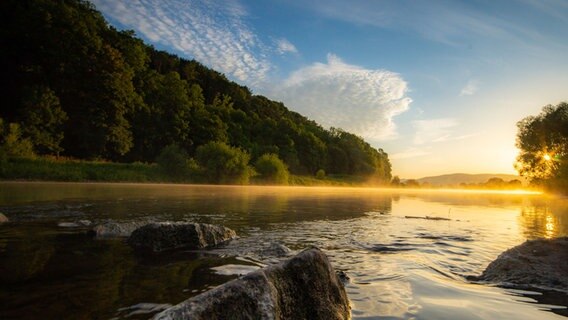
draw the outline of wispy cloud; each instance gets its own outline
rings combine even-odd
[[[412,148],[407,148],[406,150],[389,155],[389,158],[393,160],[409,159],[414,158],[420,157],[431,154],[431,153],[432,152],[425,148],[421,148],[411,147]]]
[[[454,133],[459,130],[459,123],[456,119],[450,118],[439,118],[437,119],[419,120],[411,122],[415,131],[415,135],[413,141],[414,145],[425,145],[442,142],[461,140],[476,136],[478,133],[462,134],[458,135]]]
[[[276,49],[279,54],[294,53],[298,53],[298,51],[296,47],[289,41],[286,39],[282,38],[276,40]]]
[[[434,142],[440,142],[448,139],[451,135],[453,130],[451,130],[459,124],[455,119],[449,118],[438,118],[440,119],[418,120],[412,123],[415,130],[414,144],[419,145],[426,144]]]
[[[505,39],[519,43],[527,44],[534,40],[554,44],[558,41],[544,30],[539,30],[539,25],[527,25],[525,20],[520,21],[513,10],[504,10],[502,2],[485,3],[484,8],[479,8],[466,2],[389,0],[380,1],[358,0],[347,1],[339,0],[306,0],[304,5],[327,17],[358,24],[384,28],[403,29],[419,34],[423,37],[430,40],[451,45],[469,43],[472,36],[481,39]],[[527,4],[542,11],[546,11],[551,17],[566,21],[567,6],[565,1],[559,0],[522,0],[512,6]],[[495,11],[504,11],[501,15],[491,14]]]
[[[272,67],[266,55],[268,50],[245,21],[247,10],[236,1],[223,2],[200,0],[195,1],[173,0],[169,1],[153,0],[128,1],[108,0],[93,0],[94,4],[103,12],[126,27],[135,29],[143,36],[154,42],[170,47],[213,68],[248,84],[254,85],[264,81]]]
[[[460,92],[460,96],[472,95],[476,93],[478,90],[479,86],[479,82],[476,80],[470,80],[462,89]]]
[[[296,71],[281,85],[273,89],[272,96],[285,102],[288,107],[301,113],[327,127],[331,126],[344,129],[364,137],[378,140],[391,138],[395,136],[396,128],[393,117],[407,110],[412,100],[407,96],[407,84],[399,74],[384,70],[371,70],[345,63],[337,56],[329,53],[326,63],[315,63]]]

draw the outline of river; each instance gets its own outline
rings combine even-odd
[[[346,286],[355,319],[566,319],[567,294],[549,291],[524,291],[468,282],[465,277],[478,274],[503,251],[529,239],[568,236],[568,200],[543,195],[516,193],[370,189],[358,188],[191,186],[185,185],[52,183],[1,182],[0,187],[0,209],[11,221],[0,226],[0,319],[144,319],[170,304],[175,304],[245,273],[275,261],[257,254],[272,243],[280,243],[297,252],[313,244],[324,250],[337,270],[343,270],[350,278]],[[190,221],[220,224],[236,230],[240,238],[221,248],[202,251],[179,251],[150,256],[137,254],[122,239],[97,240],[88,232],[92,226],[107,221]]]

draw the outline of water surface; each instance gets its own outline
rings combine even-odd
[[[0,183],[0,211],[10,218],[11,223],[0,225],[0,319],[132,319],[147,318],[153,313],[278,259],[261,254],[263,249],[276,242],[298,251],[311,245],[318,246],[328,254],[336,269],[345,271],[350,278],[346,286],[355,319],[566,319],[567,293],[523,291],[469,283],[466,276],[477,275],[503,251],[528,239],[568,236],[568,200],[539,195],[440,191],[425,191],[337,188],[259,187],[50,183]],[[96,240],[88,233],[89,227],[69,227],[78,222],[96,224],[108,221],[140,221],[191,221],[221,224],[236,230],[240,238],[221,248],[203,251],[178,251],[152,256],[136,255],[123,240]]]

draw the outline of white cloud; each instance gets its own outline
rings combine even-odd
[[[479,88],[478,89],[479,84],[478,81],[474,80],[470,80],[462,89],[460,93],[460,96],[472,95],[476,93],[477,92]]]
[[[408,90],[407,84],[399,74],[384,70],[371,70],[345,63],[337,56],[329,53],[327,63],[316,63],[293,72],[283,84],[272,89],[271,96],[282,101],[290,108],[301,113],[327,127],[331,126],[349,131],[369,139],[383,139],[392,138],[396,133],[393,117],[407,110],[412,100],[406,96]]]
[[[265,54],[268,50],[251,29],[244,21],[247,14],[245,8],[236,1],[222,2],[201,0],[195,1],[173,0],[166,1],[158,0],[123,1],[111,0],[92,0],[99,10],[128,28],[135,29],[140,34],[152,41],[172,48],[202,63],[248,84],[254,85],[264,81],[272,67]]]
[[[286,39],[283,38],[281,39],[276,40],[276,49],[279,54],[294,53],[298,53],[298,51],[296,47],[290,42]]]

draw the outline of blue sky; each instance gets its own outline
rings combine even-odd
[[[341,0],[238,0],[224,1],[188,0],[93,0],[96,6],[115,27],[135,30],[139,37],[159,48],[187,58],[193,58],[225,74],[231,79],[250,88],[256,93],[285,103],[288,108],[299,112],[325,126],[339,127],[362,136],[374,146],[385,150],[391,159],[394,174],[404,178],[419,178],[424,176],[458,172],[475,173],[514,173],[516,122],[527,116],[538,114],[543,106],[568,100],[568,0],[470,1]]]

